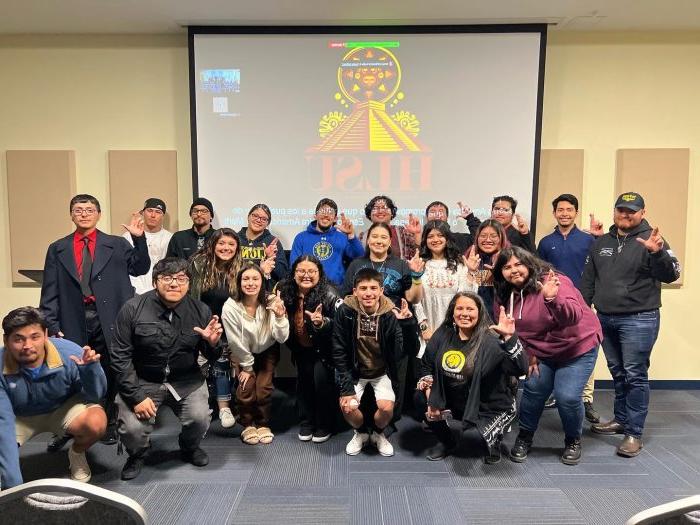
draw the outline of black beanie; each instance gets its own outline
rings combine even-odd
[[[210,212],[212,219],[214,216],[214,212],[212,202],[205,198],[199,197],[192,202],[189,212],[190,212],[190,216],[193,208],[198,205],[206,207]]]

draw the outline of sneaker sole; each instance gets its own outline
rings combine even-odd
[[[235,425],[235,419],[234,422],[230,424],[227,424],[221,423],[222,428],[233,428]]]
[[[327,435],[327,436],[316,437],[312,437],[312,442],[315,443],[322,443],[328,441],[331,437],[331,435]]]
[[[561,462],[566,465],[573,466],[578,465],[580,462],[581,458],[580,458],[576,460],[570,460],[562,458],[560,458]]]
[[[379,452],[380,455],[384,457],[390,457],[394,456],[394,452],[392,451],[391,453],[387,453]]]
[[[314,436],[310,435],[306,435],[298,434],[298,439],[303,442],[307,442],[312,440]]]
[[[527,459],[527,457],[519,458],[509,454],[509,457],[511,461],[518,463],[524,463]]]
[[[358,454],[362,451],[360,450],[356,451],[352,451],[352,452],[346,450],[346,455],[353,456],[360,455]]]
[[[74,477],[71,474],[70,478],[71,480],[79,482],[88,483],[91,479],[91,475],[90,475],[83,479],[81,479]]]

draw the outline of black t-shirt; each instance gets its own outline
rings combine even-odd
[[[343,294],[346,295],[352,294],[353,286],[353,282],[356,274],[360,269],[367,268],[372,268],[381,273],[384,277],[384,295],[392,301],[396,306],[400,307],[401,298],[405,298],[405,292],[412,287],[411,276],[411,271],[406,260],[390,255],[382,262],[373,262],[367,257],[358,258],[352,261],[346,272],[343,287]]]
[[[451,339],[448,348],[442,356],[439,371],[444,376],[445,391],[448,406],[463,406],[466,401],[468,391],[474,372],[474,368],[476,353],[476,348],[470,346],[468,341],[463,341],[455,334]]]

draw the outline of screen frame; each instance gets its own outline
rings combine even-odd
[[[196,73],[194,41],[196,35],[220,35],[224,34],[247,35],[303,35],[346,34],[351,35],[374,34],[420,34],[443,33],[447,34],[502,33],[539,33],[540,39],[534,149],[533,163],[532,202],[530,213],[530,234],[535,238],[537,214],[544,88],[547,38],[547,23],[540,24],[495,24],[473,25],[387,25],[349,26],[345,25],[301,26],[202,26],[198,25],[188,26],[189,87],[190,103],[190,125],[193,199],[199,197],[196,104]]]

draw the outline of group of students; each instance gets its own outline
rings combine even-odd
[[[640,195],[629,192],[619,197],[609,234],[592,217],[590,234],[575,228],[578,200],[564,194],[552,202],[558,229],[540,242],[538,257],[526,222],[516,212],[517,201],[509,196],[494,197],[491,218],[481,221],[460,203],[458,212],[470,233],[451,232],[448,206],[437,200],[426,207],[425,224],[412,215],[405,226],[392,224],[398,209],[390,197],[378,195],[364,209],[371,226],[359,235],[331,198],[319,201],[313,222],[293,240],[289,265],[281,242],[268,229],[273,217],[267,205],[255,204],[248,213],[248,225],[237,232],[229,228],[213,229],[214,206],[206,198],[195,199],[190,209],[193,227],[171,235],[162,228],[165,202],[152,197],[126,227],[126,241],[97,231],[100,203],[90,195],[77,195],[69,204],[76,232],[52,244],[47,253],[40,309],[26,307],[13,310],[4,319],[3,375],[0,383],[0,474],[3,488],[22,482],[16,445],[47,429],[57,434],[48,446],[56,451],[73,438],[69,454],[71,477],[87,481],[91,477],[84,451],[100,438],[107,444],[119,440],[128,453],[121,479],[134,479],[142,470],[159,406],[169,405],[183,423],[179,440],[183,460],[204,467],[209,458],[199,446],[210,423],[209,394],[212,390],[222,427],[242,424],[241,440],[249,446],[273,442],[270,418],[274,376],[282,342],[289,348],[297,373],[298,439],[324,443],[340,428],[340,415],[354,430],[346,454],[355,456],[369,443],[384,457],[394,453],[389,437],[400,414],[412,411],[439,440],[426,457],[438,461],[454,451],[460,442],[447,420],[460,422],[458,431],[479,431],[486,463],[500,461],[502,437],[517,419],[520,430],[508,457],[515,462],[525,462],[547,400],[554,393],[564,432],[563,463],[575,466],[581,459],[582,420],[593,411],[590,397],[584,410],[583,388],[589,383],[604,333],[599,318],[629,315],[609,306],[612,294],[605,274],[633,234],[638,269],[636,294],[647,297],[644,312],[658,311],[659,301],[647,296],[650,289],[658,296],[659,282],[678,279],[680,267],[665,241],[643,220],[644,204]],[[616,389],[615,420],[594,425],[593,431],[626,434],[617,452],[630,457],[639,454],[649,385],[632,379],[626,357],[613,358],[621,344],[606,333],[604,346]],[[515,404],[519,381],[525,379],[519,407]],[[617,254],[606,245],[617,238]],[[40,403],[36,403],[37,384],[41,384]]]

